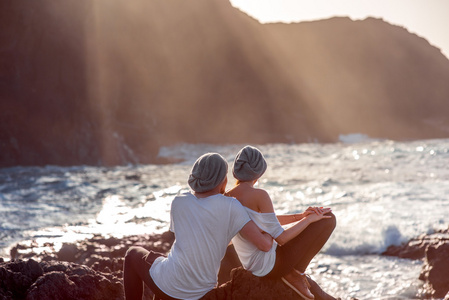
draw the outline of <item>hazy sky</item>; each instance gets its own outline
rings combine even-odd
[[[416,34],[426,39],[431,44],[441,49],[445,56],[449,58],[449,0],[312,0],[308,1],[304,0],[229,0],[232,4],[263,23],[268,22],[294,22],[315,20],[337,16],[348,16],[353,19],[364,19],[370,16],[383,19],[391,24],[400,25],[406,28],[411,32]]]

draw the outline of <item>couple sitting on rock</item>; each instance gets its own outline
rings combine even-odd
[[[231,240],[244,268],[257,276],[280,279],[304,299],[315,299],[314,293],[320,293],[316,298],[331,297],[322,291],[310,290],[309,278],[304,273],[312,258],[319,252],[330,236],[336,225],[336,219],[329,208],[310,207],[303,213],[276,216],[271,199],[266,191],[253,186],[265,172],[267,165],[263,155],[257,148],[247,146],[240,150],[234,161],[233,174],[237,181],[236,186],[226,192],[228,165],[225,159],[217,153],[208,153],[203,155],[194,163],[188,181],[192,191],[175,197],[171,205],[170,220],[170,229],[175,235],[175,241],[167,256],[139,247],[131,247],[125,256],[124,273],[125,299],[142,299],[143,282],[155,293],[155,299],[199,299],[216,286],[220,263]],[[285,230],[281,225],[294,224]]]

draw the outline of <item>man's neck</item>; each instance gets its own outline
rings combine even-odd
[[[193,195],[195,195],[195,197],[200,198],[204,198],[212,196],[218,194],[220,194],[220,190],[216,188],[210,191],[201,193],[197,192],[195,192],[194,190]]]

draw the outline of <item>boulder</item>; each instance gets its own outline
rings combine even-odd
[[[77,246],[74,244],[72,244],[64,243],[61,248],[59,252],[58,250],[57,256],[59,260],[63,261],[74,262],[76,261],[76,257],[78,250]]]
[[[231,275],[231,280],[205,295],[202,299],[205,300],[216,300],[221,299],[225,300],[238,299],[261,299],[259,300],[278,299],[293,300],[302,299],[294,291],[283,284],[281,280],[273,280],[257,277],[240,267],[239,268],[233,269]]]
[[[449,289],[449,228],[445,230],[440,230],[433,233],[432,234],[422,235],[398,246],[389,246],[383,255],[412,259],[423,259],[423,267],[419,279],[424,281],[422,292],[421,291],[423,297],[440,298],[448,297]]]
[[[429,245],[427,249],[423,267],[420,276],[421,280],[425,281],[424,288],[425,292],[433,298],[442,298],[449,293],[449,238],[448,240],[442,241],[436,244]]]
[[[32,260],[25,261],[27,262],[22,261],[18,262],[16,261],[9,263],[0,263],[0,295],[6,295],[6,298],[10,297],[15,298],[24,298],[27,290],[37,278],[43,274],[43,271],[41,267],[36,261]]]
[[[273,299],[294,300],[303,299],[290,288],[285,285],[280,279],[272,279],[254,276],[251,272],[245,270],[241,267],[232,269],[231,274],[231,280],[221,285],[204,296],[201,300],[220,300],[247,299],[269,300]],[[315,300],[335,300],[335,298],[323,291],[317,283],[308,276],[308,280],[311,286],[310,290],[315,296]]]
[[[433,238],[429,236],[425,235],[421,235],[420,237],[414,238],[410,240],[406,243],[402,243],[401,245],[392,245],[387,248],[385,252],[382,253],[382,255],[389,256],[411,259],[413,260],[422,259],[425,257],[425,253],[427,246],[433,242]]]
[[[18,260],[0,264],[0,293],[1,299],[66,299],[70,300],[89,299],[123,299],[123,286],[121,279],[109,274],[99,272],[85,266],[72,263],[62,262],[42,262],[38,263],[32,259],[26,260]]]

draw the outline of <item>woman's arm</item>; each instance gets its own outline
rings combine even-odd
[[[308,207],[306,211],[302,213],[292,214],[281,215],[277,215],[277,217],[281,225],[285,225],[299,221],[308,215],[312,213],[324,212],[325,213],[329,212],[332,210],[330,208],[316,207]]]
[[[285,225],[299,221],[305,217],[306,216],[302,213],[297,213],[299,214],[294,214],[278,215],[276,216],[279,221],[281,225]]]
[[[294,222],[298,222],[291,227],[286,229],[275,239],[278,244],[282,245],[286,243],[298,235],[311,223],[319,220],[323,218],[330,218],[330,216],[324,216],[324,214],[329,212],[332,210],[329,208],[324,208],[310,207],[303,213],[280,216],[279,215],[278,219],[281,225],[289,224]],[[250,208],[256,211],[263,213],[274,213],[274,209],[273,204],[269,195],[265,190],[260,189],[253,193],[251,198],[247,201],[251,206]]]
[[[320,209],[319,211],[307,213],[299,222],[292,226],[284,230],[284,232],[277,237],[276,240],[277,243],[282,246],[283,245],[294,238],[302,232],[308,225],[312,223],[320,220],[324,218],[331,218],[331,216],[324,215],[332,210],[328,209]]]

